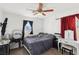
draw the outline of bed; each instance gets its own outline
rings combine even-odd
[[[43,33],[40,34],[32,36],[25,37],[24,40],[24,46],[28,52],[29,54],[34,55],[39,55],[51,48],[52,48],[53,44],[53,40],[55,36],[51,34]]]

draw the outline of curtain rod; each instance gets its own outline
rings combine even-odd
[[[55,19],[58,20],[62,18],[72,16],[79,15],[79,13],[77,14],[76,14],[65,16]]]

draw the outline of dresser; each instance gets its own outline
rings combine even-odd
[[[0,38],[0,55],[6,55],[10,54],[10,43],[9,45],[10,42],[11,41],[6,39],[4,40],[5,39],[1,40]]]
[[[53,48],[59,49],[58,48],[58,38],[55,37],[53,40]]]
[[[79,41],[69,41],[62,38],[58,38],[58,51],[59,51],[63,44],[64,44],[68,45],[73,46],[74,50],[74,54],[79,55]],[[61,47],[59,45],[61,42]]]

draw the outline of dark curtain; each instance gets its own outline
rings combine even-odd
[[[69,17],[65,17],[61,18],[61,35],[63,39],[65,35],[64,36],[65,32],[64,34],[65,30],[73,30],[74,32],[74,40],[78,40],[76,38],[76,29],[75,20],[75,16],[67,16]]]
[[[33,21],[29,21],[32,28],[32,32],[31,30],[30,34],[33,34]]]
[[[25,20],[23,22],[23,26],[22,35],[23,33],[22,39],[24,39],[24,33],[25,29],[24,29],[26,24],[28,23],[26,22],[29,22],[32,28],[32,32],[31,30],[30,34],[33,34],[33,21]]]
[[[1,31],[1,35],[4,36],[6,29],[8,18],[5,18],[4,22],[3,23]]]

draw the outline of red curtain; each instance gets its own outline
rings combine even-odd
[[[76,38],[76,29],[75,20],[75,16],[67,16],[69,17],[65,17],[61,18],[61,35],[63,39],[64,37],[65,32],[64,34],[65,30],[73,30],[74,32],[74,40],[78,40]]]

